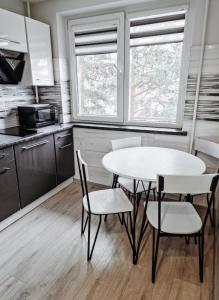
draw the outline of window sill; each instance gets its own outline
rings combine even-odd
[[[184,131],[179,129],[165,128],[145,127],[133,126],[121,125],[101,124],[90,123],[82,122],[73,122],[73,127],[78,128],[94,129],[107,130],[119,131],[134,132],[138,132],[156,134],[175,135],[183,136],[187,136],[187,131]]]

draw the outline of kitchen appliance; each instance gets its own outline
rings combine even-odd
[[[20,126],[25,129],[37,128],[55,124],[56,122],[56,110],[54,105],[48,104],[30,104],[32,105],[19,106],[18,109],[18,114],[19,118]]]
[[[2,129],[0,129],[0,134],[8,135],[12,136],[16,136],[23,137],[36,134],[38,133],[36,129],[35,130],[33,129],[24,129],[19,126],[15,126],[17,127],[13,127]]]
[[[0,84],[17,84],[21,81],[23,73],[25,63],[24,58],[24,53],[20,53],[12,51],[8,51],[2,50],[0,48]]]

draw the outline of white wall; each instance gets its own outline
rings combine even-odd
[[[0,8],[8,10],[19,14],[24,15],[25,13],[24,5],[22,1],[18,0],[0,0]]]
[[[101,5],[113,3],[121,6],[121,8],[117,8],[117,10],[126,9],[122,6],[122,2],[126,2],[119,0],[79,0],[81,1],[73,0],[52,0],[54,1],[49,0],[44,2],[34,3],[31,5],[32,15],[35,18],[51,25],[53,42],[53,47],[54,57],[58,57],[57,46],[56,13],[61,12],[79,9],[86,7],[90,7],[98,5],[101,9]],[[206,43],[209,44],[216,43],[214,44],[219,44],[218,24],[219,0],[210,0],[209,14],[207,30],[207,34]],[[195,33],[193,39],[193,45],[200,45],[201,37],[202,24],[204,12],[204,8],[205,0],[197,0],[196,15],[197,15],[195,22]],[[140,0],[135,2],[143,2],[145,7],[149,9],[163,6],[163,7],[167,6],[172,5],[184,4],[189,2],[194,3],[196,0],[173,0],[175,1],[167,0],[158,1],[154,0],[151,1],[147,0],[143,1]],[[136,4],[129,7],[133,10],[134,9],[138,10],[143,4]]]
[[[125,1],[117,0],[61,0],[49,0],[41,3],[36,3],[31,5],[32,15],[35,18],[51,25],[53,48],[53,53],[55,60],[55,64],[61,66],[63,72],[55,65],[57,72],[57,78],[61,73],[64,74],[64,80],[68,80],[68,48],[66,47],[65,32],[66,26],[65,22],[62,23],[64,29],[61,34],[62,42],[60,44],[62,52],[58,51],[57,32],[57,13],[66,12],[66,18],[76,18],[87,15],[83,13],[83,8],[88,7],[93,7],[93,14],[99,14],[106,11],[103,10],[104,5],[112,3],[118,5],[117,11],[134,9],[139,10],[142,3],[133,5],[129,7],[124,6]],[[105,183],[109,182],[109,177],[102,167],[101,160],[102,156],[110,149],[110,140],[116,138],[121,138],[127,136],[139,135],[134,133],[117,132],[82,129],[75,129],[75,147],[81,149],[91,167],[92,179],[97,182]],[[194,33],[192,41],[192,45],[190,63],[190,73],[196,74],[201,41],[203,16],[204,16],[204,9],[206,0],[153,0],[149,1],[145,0],[136,0],[136,2],[144,2],[145,9],[149,9],[190,3],[190,5],[196,5],[195,9],[196,15],[194,26]],[[189,132],[187,137],[178,136],[180,137],[154,134],[142,134],[144,145],[153,145],[176,148],[182,150],[187,151],[190,142],[191,120],[185,120],[183,128]],[[210,0],[209,14],[208,19],[206,39],[206,44],[211,45],[219,45],[219,36],[218,32],[219,24],[219,0]],[[216,53],[219,47],[212,49],[208,47],[204,64],[204,73],[210,73],[219,74],[219,53]],[[219,131],[219,122],[197,121],[196,136],[214,135],[218,135]],[[81,12],[75,15],[75,10]],[[212,101],[218,101],[216,97]],[[211,58],[213,53],[214,59]],[[60,58],[62,62],[60,65]],[[72,11],[69,13],[66,11]]]

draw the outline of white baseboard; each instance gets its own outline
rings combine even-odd
[[[57,193],[69,185],[73,182],[73,177],[70,178],[59,185],[47,193],[30,204],[26,206],[9,217],[1,222],[0,223],[0,231],[1,231],[10,225],[18,220],[44,202]]]

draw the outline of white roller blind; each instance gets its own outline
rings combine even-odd
[[[151,45],[162,44],[169,43],[182,42],[184,37],[185,15],[185,10],[166,14],[154,15],[149,17],[134,19],[130,21],[130,46],[133,47]]]
[[[104,28],[93,28],[89,29],[89,28],[78,31],[75,32],[75,52],[76,56],[96,54],[113,53],[117,52],[117,28],[116,24],[111,26],[107,26]]]

